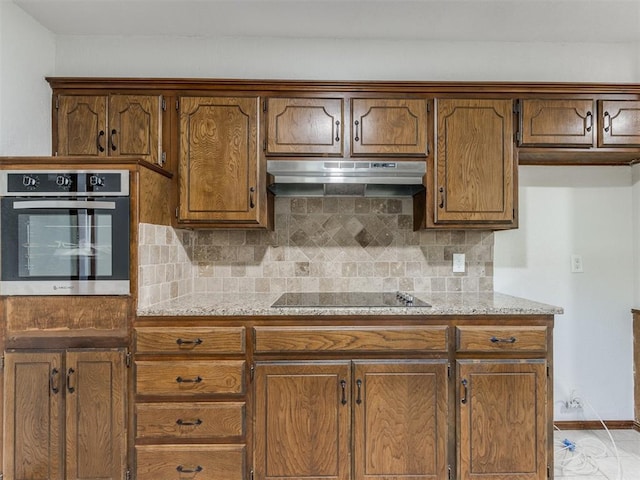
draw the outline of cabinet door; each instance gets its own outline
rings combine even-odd
[[[627,147],[636,147],[640,146],[640,101],[599,101],[599,111],[601,116],[601,125],[598,146],[603,147],[616,146]]]
[[[437,153],[434,184],[435,190],[432,194],[434,224],[458,223],[503,223],[508,224],[514,222],[515,162],[513,139],[513,112],[511,100],[473,99],[442,99],[437,102],[438,125],[437,130]]]
[[[354,362],[353,404],[354,412],[354,480],[442,479],[447,477],[448,397],[447,367],[445,361],[394,361],[390,362]]]
[[[5,357],[4,412],[4,460],[3,471],[5,480],[64,480],[63,444],[61,437],[62,425],[64,421],[62,354],[54,352],[36,353],[17,353],[7,352]]]
[[[107,96],[98,96],[60,95],[57,99],[57,154],[63,156],[107,156],[108,139],[107,128]]]
[[[257,123],[258,97],[181,97],[180,102],[179,221],[199,223],[218,222],[222,225],[239,222],[258,224],[264,223],[266,214],[266,189],[261,178],[257,147]]]
[[[520,101],[521,108],[520,119],[520,146],[565,146],[588,147],[593,146],[594,132],[594,102],[590,99],[525,99]]]
[[[161,128],[162,122],[161,97],[149,95],[112,95],[109,99],[108,149],[111,156],[135,156],[142,157],[150,163],[161,164]]]
[[[342,156],[343,150],[343,100],[332,98],[268,98],[267,103],[267,155],[309,155]]]
[[[281,480],[294,478],[300,480],[348,480],[350,476],[350,422],[351,418],[350,379],[350,362],[321,362],[302,363],[286,362],[257,363],[255,371],[255,436],[254,464],[256,480]]]
[[[357,98],[352,100],[352,124],[351,149],[354,156],[370,155],[427,156],[427,99],[387,99]]]
[[[68,351],[66,359],[66,416],[67,420],[66,441],[67,448],[66,469],[66,480],[88,480],[92,479],[111,480],[122,479],[126,471],[125,398],[126,377],[124,355],[124,351]]]
[[[459,407],[458,424],[458,467],[460,480],[476,479],[489,480],[542,480],[547,478],[547,450],[546,435],[552,433],[547,431],[547,389],[546,362],[542,360],[520,360],[488,361],[459,360],[458,365],[458,403]]]

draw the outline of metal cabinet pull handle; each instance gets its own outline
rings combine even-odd
[[[340,132],[339,127],[340,125],[340,121],[336,121],[335,123],[336,127],[336,135],[335,140],[336,142],[340,141]]]
[[[593,124],[593,115],[591,111],[588,111],[586,115],[586,122],[587,120],[586,126],[586,130],[587,132],[591,132]]]
[[[197,338],[193,340],[184,340],[181,338],[177,338],[176,342],[179,346],[186,345],[199,345],[203,343],[203,339]]]
[[[342,405],[346,405],[347,404],[346,395],[346,382],[345,380],[341,380],[340,382],[342,395],[341,403]]]
[[[250,207],[251,209],[255,208],[254,197],[255,187],[250,187],[249,190],[249,199]]]
[[[357,143],[360,139],[358,134],[358,130],[359,122],[357,119],[355,122],[355,137],[354,139]]]
[[[467,403],[468,390],[467,385],[468,385],[468,381],[465,379],[464,378],[461,382],[462,385],[464,389],[463,399],[462,397],[461,402],[463,404],[465,404]]]
[[[445,197],[444,188],[440,186],[439,191],[440,195],[440,199],[439,208],[444,208],[445,201]]]
[[[490,341],[495,344],[496,343],[504,343],[513,344],[517,341],[516,337],[511,337],[507,339],[505,338],[499,338],[494,336],[490,338]]]
[[[71,386],[71,377],[75,374],[75,370],[73,368],[69,368],[67,374],[66,382],[67,384],[67,389],[69,393],[74,393],[75,389],[75,387]]]
[[[99,151],[100,152],[104,152],[105,150],[104,146],[101,143],[101,136],[102,138],[105,134],[104,130],[100,130],[96,141],[97,148]]]
[[[203,471],[203,467],[199,465],[193,468],[186,468],[182,465],[180,465],[175,469],[180,473],[198,473],[202,471]]]
[[[181,419],[177,419],[176,424],[180,426],[198,426],[202,424],[204,422],[200,419],[198,418],[192,421],[186,421]]]
[[[110,140],[112,152],[117,150],[117,146],[116,146],[114,137],[117,133],[116,129],[112,129],[111,132],[111,136]]]
[[[55,377],[59,374],[59,370],[57,368],[53,368],[51,371],[50,376],[50,388],[51,392],[55,394],[59,393],[59,389],[60,388],[55,385]]]
[[[357,397],[356,402],[357,404],[361,404],[362,403],[361,394],[362,381],[361,379],[357,379],[356,383],[357,387]]]
[[[178,383],[198,383],[202,382],[203,379],[199,376],[198,376],[194,378],[184,378],[180,376],[179,375],[176,379],[177,384]]]
[[[611,127],[611,117],[609,112],[605,110],[604,115],[604,131],[608,133]]]

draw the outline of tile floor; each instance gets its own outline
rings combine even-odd
[[[640,480],[640,432],[632,430],[610,430],[618,452],[617,457],[610,438],[605,430],[566,430],[564,431],[555,431],[554,437],[555,443],[555,480]],[[562,443],[566,438],[570,443],[573,452]],[[620,461],[620,469],[618,465],[618,457]]]

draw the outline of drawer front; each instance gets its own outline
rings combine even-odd
[[[182,360],[178,361],[136,361],[136,390],[139,395],[182,395],[187,396],[213,394],[244,394],[245,361],[201,361]]]
[[[547,348],[547,327],[543,326],[516,327],[504,326],[498,326],[494,327],[486,326],[457,326],[457,351],[464,352],[546,352]]]
[[[171,480],[193,478],[200,480],[245,480],[245,462],[246,450],[245,445],[154,445],[152,446],[136,446],[136,453],[137,466],[136,473],[136,480]]]
[[[305,352],[314,351],[318,352],[391,351],[447,351],[447,326],[408,326],[406,327],[259,327],[254,328],[255,353],[290,352]]]
[[[245,404],[241,402],[221,402],[217,403],[164,403],[154,404],[144,403],[136,405],[136,438],[149,438],[200,439],[204,438],[211,439],[240,438],[245,436]]]
[[[140,327],[135,330],[136,340],[136,349],[138,353],[171,354],[190,352],[212,354],[241,354],[245,352],[245,327],[198,327],[170,328]]]

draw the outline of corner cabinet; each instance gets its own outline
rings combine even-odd
[[[427,201],[427,227],[451,227],[456,225],[462,228],[513,228],[517,225],[516,208],[517,185],[516,160],[513,141],[513,126],[514,122],[513,101],[504,99],[437,99],[437,149],[435,161],[427,170],[430,180],[427,190],[431,196]]]
[[[8,351],[5,358],[4,451],[3,478],[7,480],[37,480],[45,478],[52,480],[119,480],[124,478],[127,468],[126,430],[125,426],[126,396],[126,374],[124,350],[84,350],[59,351]]]
[[[220,226],[249,228],[254,227],[266,227],[268,223],[265,163],[258,154],[258,122],[259,96],[181,96],[179,100],[179,155],[178,174],[179,204],[177,212],[177,225]]]
[[[121,156],[135,156],[140,157],[153,164],[163,165],[164,161],[162,146],[162,114],[166,104],[160,95],[129,95],[125,94],[103,95],[86,95],[60,94],[55,99],[55,107],[57,128],[54,132],[54,150],[57,155],[64,156],[114,157]]]

